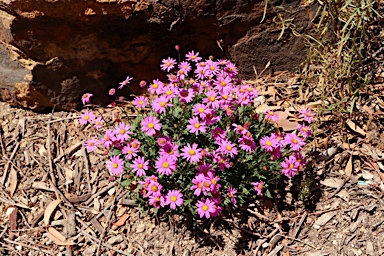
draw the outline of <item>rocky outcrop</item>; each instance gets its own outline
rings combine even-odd
[[[150,81],[155,78],[165,78],[159,67],[161,59],[170,56],[177,58],[177,52],[173,49],[176,44],[180,45],[182,54],[192,50],[199,51],[203,57],[214,56],[218,58],[229,58],[238,65],[241,77],[247,79],[254,77],[254,67],[259,71],[271,60],[270,70],[294,70],[305,57],[304,43],[298,38],[286,34],[278,41],[281,28],[273,19],[277,12],[269,4],[263,24],[264,1],[200,0],[129,1],[125,0],[0,0],[0,93],[3,100],[19,105],[36,109],[51,107],[62,109],[72,109],[80,106],[81,95],[87,92],[93,93],[92,103],[104,104],[111,99],[106,94],[111,87],[115,87],[129,75],[134,77],[130,87],[121,91],[126,95],[142,93],[138,84],[140,80]],[[276,3],[292,9],[296,27],[301,30],[310,27],[310,8],[300,7],[298,2]]]

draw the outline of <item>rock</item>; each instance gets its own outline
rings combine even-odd
[[[0,92],[2,100],[18,105],[40,110],[52,107],[69,110],[81,106],[81,97],[85,92],[93,93],[92,103],[105,104],[111,100],[107,94],[110,88],[115,87],[129,75],[134,77],[129,88],[123,89],[121,93],[126,96],[142,93],[138,84],[142,79],[151,82],[154,78],[166,79],[165,74],[159,68],[161,60],[169,56],[177,58],[178,54],[173,47],[180,44],[182,54],[192,50],[199,51],[202,57],[229,58],[238,66],[241,78],[248,79],[254,77],[254,67],[260,72],[270,60],[269,72],[282,70],[295,71],[297,67],[305,58],[305,48],[303,40],[286,33],[278,40],[281,28],[273,22],[278,9],[268,6],[265,20],[261,23],[264,12],[264,0],[247,1],[169,0],[158,1],[152,0],[131,1],[127,0],[90,0],[68,1],[46,0],[3,0],[0,4],[0,55]],[[312,7],[302,7],[298,1],[275,1],[274,4],[280,4],[291,12],[288,18],[293,17],[296,28],[301,32],[311,28]]]

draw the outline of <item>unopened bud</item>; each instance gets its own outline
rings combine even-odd
[[[175,45],[175,50],[178,51],[180,50],[180,46],[179,45]]]

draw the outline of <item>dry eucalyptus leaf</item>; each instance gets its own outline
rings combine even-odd
[[[47,225],[49,225],[49,221],[51,217],[52,214],[58,205],[59,205],[61,201],[62,200],[59,199],[55,200],[49,203],[44,213],[44,223]]]
[[[315,229],[319,229],[320,227],[324,225],[331,219],[335,216],[335,213],[333,212],[328,212],[326,213],[325,213],[318,218],[315,222],[313,226]]]
[[[343,182],[343,180],[342,179],[334,178],[328,178],[323,181],[320,181],[321,184],[325,186],[333,188],[337,188],[340,187]]]
[[[283,128],[284,131],[291,131],[297,129],[298,123],[295,121],[290,121],[286,118],[288,118],[288,113],[281,111],[276,111],[278,112],[274,112],[279,116],[279,118],[277,122],[278,126]]]
[[[17,179],[17,173],[15,169],[13,168],[11,168],[10,175],[10,183],[9,188],[10,192],[10,196],[13,197],[13,195],[16,189],[18,180]]]
[[[350,196],[350,194],[344,189],[340,191],[337,195],[338,196],[342,199],[346,201],[347,202],[349,202]]]
[[[345,169],[345,174],[349,177],[351,176],[353,168],[352,159],[352,155],[351,155]]]
[[[51,227],[49,227],[47,231],[48,237],[57,245],[63,245],[61,246],[68,245],[73,245],[76,244],[72,241],[69,241],[59,232],[55,229]]]
[[[112,224],[115,226],[119,227],[125,224],[126,220],[128,219],[129,215],[127,212],[126,214],[122,215],[118,221]]]
[[[38,151],[38,153],[42,156],[44,156],[47,152],[47,151],[44,146],[45,145],[41,145],[41,146]]]
[[[362,135],[362,136],[366,136],[366,132],[361,128],[354,123],[353,121],[349,120],[347,120],[346,123],[352,130]]]

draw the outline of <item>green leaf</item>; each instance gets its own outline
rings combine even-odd
[[[130,185],[132,181],[133,180],[127,179],[125,180],[124,180],[119,184],[123,187],[126,187]]]

